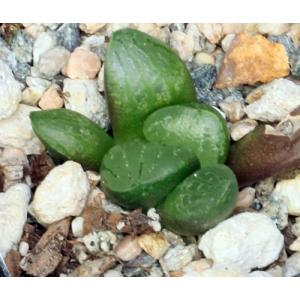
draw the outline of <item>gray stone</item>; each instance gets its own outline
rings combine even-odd
[[[20,63],[20,62],[16,64],[16,65],[12,70],[14,75],[16,79],[24,83],[25,83],[27,77],[30,76],[31,72],[31,66],[29,64],[25,63]]]
[[[25,31],[18,31],[14,37],[11,43],[11,48],[13,52],[14,52],[17,59],[20,63],[31,63],[33,54],[33,44],[32,40],[27,34]]]
[[[291,60],[291,71],[292,75],[298,78],[300,78],[300,46],[297,51],[296,50]]]
[[[15,53],[10,50],[9,47],[5,41],[0,38],[0,60],[1,60],[7,64],[12,70],[16,67],[17,63],[17,59],[16,58]]]
[[[62,46],[71,52],[77,47],[80,45],[80,31],[77,23],[66,23],[59,27],[57,31],[56,30],[58,44]]]
[[[216,79],[217,74],[215,66],[210,64],[204,64],[192,71],[191,75],[194,81],[195,87],[198,89],[211,89]]]
[[[103,62],[104,60],[105,53],[107,45],[107,44],[105,41],[105,36],[99,35],[93,35],[84,39],[83,43],[80,46],[88,49],[97,55]]]

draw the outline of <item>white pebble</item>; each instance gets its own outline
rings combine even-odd
[[[182,245],[178,245],[173,248],[170,248],[167,252],[161,259],[165,268],[169,271],[177,271],[181,270],[181,269],[192,261],[196,253],[197,249],[196,250],[196,245],[191,244],[187,246]]]
[[[105,100],[98,91],[97,86],[97,81],[95,80],[68,79],[64,79],[64,85],[63,92],[66,93],[65,99],[65,107],[71,110],[76,111],[84,115],[96,123],[103,128],[108,128],[109,120],[107,104]]]
[[[81,237],[83,236],[83,232],[84,218],[80,216],[79,216],[75,218],[74,218],[71,225],[73,235],[76,237]]]
[[[34,65],[37,65],[39,61],[42,54],[51,49],[55,47],[57,42],[56,38],[55,33],[47,31],[49,32],[44,32],[40,33],[34,43],[33,50],[33,57]]]
[[[203,251],[206,258],[211,258],[214,262],[214,266],[226,266],[232,268],[237,268],[248,272],[254,268],[262,268],[267,266],[276,260],[279,256],[280,252],[283,247],[283,236],[268,216],[260,213],[252,213],[246,212],[234,216],[220,223],[215,227],[204,234],[201,238],[199,245],[199,249]]]
[[[24,184],[16,184],[8,189],[5,193],[0,193],[0,255],[4,256],[8,251],[20,241],[23,232],[23,228],[25,224],[27,217],[27,209],[31,194],[30,188]]]
[[[21,241],[19,245],[19,251],[20,255],[24,257],[25,256],[26,256],[29,250],[29,244],[27,242],[23,241]]]
[[[94,231],[86,235],[82,239],[86,247],[91,254],[97,254],[100,252],[109,252],[113,249],[117,242],[117,238],[116,235],[109,231]]]
[[[18,105],[21,100],[21,87],[19,83],[15,79],[12,72],[8,66],[0,59],[0,120],[10,117],[17,109]]]
[[[38,64],[38,69],[39,71],[42,75],[50,78],[55,76],[60,73],[60,72],[67,63],[70,56],[70,52],[63,47],[59,46],[56,47],[51,49],[50,49],[42,54],[40,57]]]
[[[258,124],[257,121],[250,119],[244,119],[242,120],[237,122],[232,125],[230,129],[230,133],[232,140],[237,141],[239,140],[249,133],[255,129]]]
[[[87,177],[80,164],[73,161],[68,161],[63,164],[56,167],[51,170],[42,182],[36,189],[33,200],[30,206],[30,212],[38,221],[40,223],[44,225],[49,225],[66,217],[80,215],[85,205],[90,189],[89,183]]]
[[[296,216],[300,216],[300,174],[293,179],[283,180],[277,183],[272,195],[275,199],[279,199],[286,203],[288,211],[289,214],[292,215]]]
[[[246,101],[252,103],[245,108],[245,111],[249,118],[266,122],[271,122],[280,121],[296,108],[300,105],[300,86],[291,81],[287,79],[282,78],[280,79],[276,79],[269,83],[260,86],[254,90],[247,96]]]
[[[45,148],[41,142],[38,138],[34,133],[32,129],[31,122],[29,116],[32,111],[39,111],[39,109],[35,107],[29,106],[24,104],[20,104],[16,112],[11,116],[8,119],[0,120],[0,147],[14,147],[22,149],[27,155],[32,154],[41,154]]]
[[[283,274],[285,277],[289,277],[297,275],[300,273],[300,253],[298,252],[289,257],[286,261],[283,267]]]

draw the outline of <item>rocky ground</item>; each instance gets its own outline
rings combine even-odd
[[[234,215],[199,237],[183,238],[162,228],[155,209],[150,209],[145,215],[138,211],[127,212],[111,203],[99,188],[100,175],[92,171],[84,170],[79,163],[53,161],[38,138],[33,133],[29,117],[30,111],[65,107],[80,112],[109,131],[110,123],[104,94],[103,73],[104,54],[112,32],[123,27],[133,27],[160,39],[174,49],[186,63],[195,82],[198,100],[213,106],[219,110],[227,121],[232,141],[237,141],[252,131],[261,122],[272,125],[281,124],[288,114],[300,105],[300,24],[185,24],[181,23],[165,24],[99,24],[1,24],[0,32],[0,254],[4,257],[11,274],[15,276],[195,276],[294,276],[300,273],[300,173],[298,169],[288,173],[266,179],[240,191]]]

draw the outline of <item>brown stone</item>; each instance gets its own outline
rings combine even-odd
[[[259,82],[264,83],[271,81],[274,79],[286,76],[289,74],[289,67],[288,58],[284,46],[280,44],[271,42],[261,35],[256,35],[252,36],[242,33],[236,36],[232,43],[230,48],[226,54],[221,67],[215,86],[217,88],[236,87],[243,84],[247,84],[252,85]]]

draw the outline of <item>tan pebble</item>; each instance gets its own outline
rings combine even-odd
[[[199,52],[197,53],[196,54],[194,60],[197,65],[206,64],[210,64],[214,65],[215,63],[215,58],[210,54],[203,52]]]
[[[190,262],[190,263],[183,268],[184,273],[187,275],[195,275],[211,268],[213,264],[213,261],[209,259],[201,259],[199,260]]]
[[[287,76],[289,73],[289,64],[287,54],[283,45],[278,43],[272,43],[263,36],[258,34],[254,36],[242,33],[236,36],[231,45],[230,49],[226,54],[216,81],[215,87],[219,88],[236,87],[243,84],[253,85],[259,82],[265,83],[271,81],[276,78]]]
[[[101,67],[101,62],[98,56],[94,53],[87,49],[79,47],[75,49],[71,55],[69,60],[67,64],[63,70],[63,74],[67,76],[72,79],[94,79],[99,71]]]
[[[166,239],[165,238],[163,234],[159,233],[152,233],[148,234],[145,234],[141,235],[138,239],[139,246],[148,254],[156,259],[159,259],[166,252],[170,245]]]
[[[222,25],[219,23],[200,23],[202,24],[197,24],[199,31],[204,34],[204,36],[208,39],[210,43],[215,44],[217,44],[223,36],[224,35]]]
[[[300,237],[298,237],[289,247],[289,248],[291,251],[295,251],[300,252]]]
[[[94,34],[102,29],[106,24],[107,23],[81,23],[79,26],[80,29],[84,32],[88,34]]]
[[[232,140],[237,141],[255,129],[258,124],[255,120],[249,119],[244,119],[240,121],[235,123],[231,126],[230,132]]]
[[[252,204],[254,200],[255,194],[255,189],[251,187],[247,187],[245,188],[239,192],[237,199],[236,206],[236,208],[249,208]]]
[[[133,237],[129,236],[127,236],[121,240],[115,248],[114,251],[115,255],[119,258],[124,261],[129,261],[136,258],[137,256],[141,254],[142,250],[138,243],[138,238]]]
[[[61,91],[59,86],[55,84],[54,84],[48,88],[44,93],[41,98],[41,99],[38,104],[41,109],[46,110],[51,109],[55,109],[62,108],[64,103],[63,99],[61,95]]]
[[[280,35],[286,33],[289,29],[289,24],[287,23],[259,23],[257,26],[259,32],[263,34],[278,35]]]
[[[226,101],[226,98],[225,101],[220,102],[219,105],[223,112],[225,113],[226,117],[229,121],[234,123],[235,122],[239,121],[243,117],[245,113],[244,110],[244,106],[242,102],[238,100],[230,101]]]

